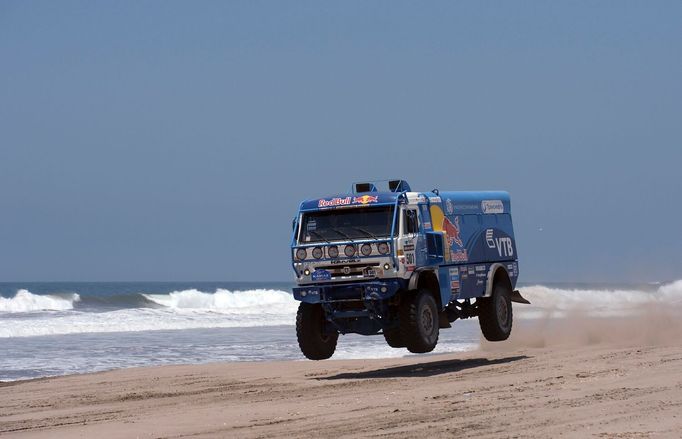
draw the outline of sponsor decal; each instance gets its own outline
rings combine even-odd
[[[423,225],[425,229],[431,229],[431,223],[429,222],[424,222]]]
[[[499,214],[504,213],[504,206],[502,200],[482,200],[481,205],[482,212],[486,214]]]
[[[403,248],[405,252],[409,251],[413,251],[415,248],[414,244],[405,244]]]
[[[378,196],[364,195],[363,196],[357,197],[353,197],[353,203],[357,203],[365,205],[365,204],[378,202]]]
[[[351,197],[337,198],[333,198],[328,200],[326,199],[320,199],[318,202],[318,207],[332,207],[350,205],[351,203]]]
[[[458,202],[457,207],[457,209],[461,211],[464,210],[479,210],[479,208],[480,208],[478,204],[459,204]]]
[[[312,273],[311,278],[313,281],[326,280],[331,280],[331,274],[329,271],[322,269],[317,269]]]
[[[432,203],[439,203],[441,202],[441,198],[438,196],[434,197],[429,197],[429,201]]]
[[[446,211],[448,215],[453,215],[454,213],[454,204],[452,200],[447,198],[445,203],[446,205]]]
[[[468,274],[473,276],[475,273],[475,268],[473,266],[469,266],[471,267],[468,267]]]
[[[514,255],[513,244],[511,238],[507,237],[499,237],[495,238],[494,233],[494,229],[486,229],[485,235],[486,241],[487,246],[491,249],[497,249],[499,257],[511,257]]]
[[[460,284],[459,269],[456,267],[454,267],[449,269],[451,292],[455,293],[459,292],[460,288]]]
[[[363,269],[363,276],[366,277],[375,277],[377,274],[374,268],[366,267],[367,268]]]
[[[468,254],[466,249],[462,249],[454,252],[451,252],[451,260],[454,262],[468,262]]]
[[[454,246],[452,245],[455,244],[459,247],[463,247],[463,243],[461,239],[459,223],[459,218],[457,215],[453,224],[448,218],[444,216],[443,219],[442,230],[446,233],[450,246]]]
[[[419,194],[417,197],[417,202],[420,203],[424,203],[426,202],[426,198],[423,194]]]

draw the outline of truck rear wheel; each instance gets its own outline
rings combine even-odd
[[[401,333],[399,329],[393,329],[391,330],[384,330],[383,334],[386,341],[389,346],[395,348],[405,348],[405,343],[402,337]]]
[[[424,353],[432,351],[435,347],[437,343],[439,335],[439,319],[437,306],[435,300],[428,290],[421,289],[415,294],[406,294],[401,303],[400,314],[400,333],[407,349],[413,353]]]
[[[297,314],[296,321],[296,330],[299,347],[306,358],[313,360],[322,360],[330,358],[335,351],[338,338],[338,332],[329,333],[325,331],[325,319],[323,307],[318,304],[300,303]]]
[[[502,341],[507,339],[511,333],[513,318],[511,298],[511,288],[504,282],[496,282],[493,288],[493,294],[489,297],[477,299],[479,315],[479,325],[486,340],[491,341]]]

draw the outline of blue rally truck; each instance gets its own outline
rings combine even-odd
[[[295,299],[301,301],[296,318],[297,339],[302,352],[308,359],[319,360],[330,358],[335,350],[339,334],[356,333],[365,335],[382,334],[390,347],[404,347],[415,353],[431,352],[437,344],[440,328],[448,328],[456,319],[478,317],[483,336],[490,341],[507,340],[512,328],[512,302],[528,303],[515,288],[518,277],[517,252],[512,223],[509,194],[505,192],[413,192],[405,180],[389,180],[385,191],[378,191],[380,182],[354,184],[352,193],[308,200],[301,203],[293,225],[291,251],[297,286],[293,290]]]

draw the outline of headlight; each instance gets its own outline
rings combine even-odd
[[[305,276],[309,276],[311,273],[309,269],[307,268],[306,268],[303,273]]]
[[[346,245],[344,249],[344,253],[347,257],[351,257],[354,256],[355,252],[355,250],[354,246],[350,245]]]
[[[339,251],[337,246],[329,246],[327,252],[328,250],[328,253],[329,257],[334,258],[338,257]]]
[[[384,255],[389,253],[389,246],[387,243],[383,242],[379,244],[378,245],[378,249],[379,253]]]
[[[321,259],[323,256],[323,252],[321,247],[316,247],[312,250],[312,254],[315,259]]]
[[[298,248],[296,251],[296,258],[299,260],[303,260],[306,258],[307,254],[307,252],[305,248]]]
[[[365,243],[365,244],[362,245],[360,250],[361,252],[364,256],[368,256],[372,253],[372,249],[370,244]]]

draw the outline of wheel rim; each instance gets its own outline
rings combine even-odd
[[[502,297],[498,297],[496,309],[497,311],[497,316],[501,326],[506,328],[508,326],[509,314],[509,308],[506,300]]]
[[[421,317],[422,328],[426,334],[429,334],[433,331],[434,321],[432,312],[430,308],[425,306],[422,310]]]

